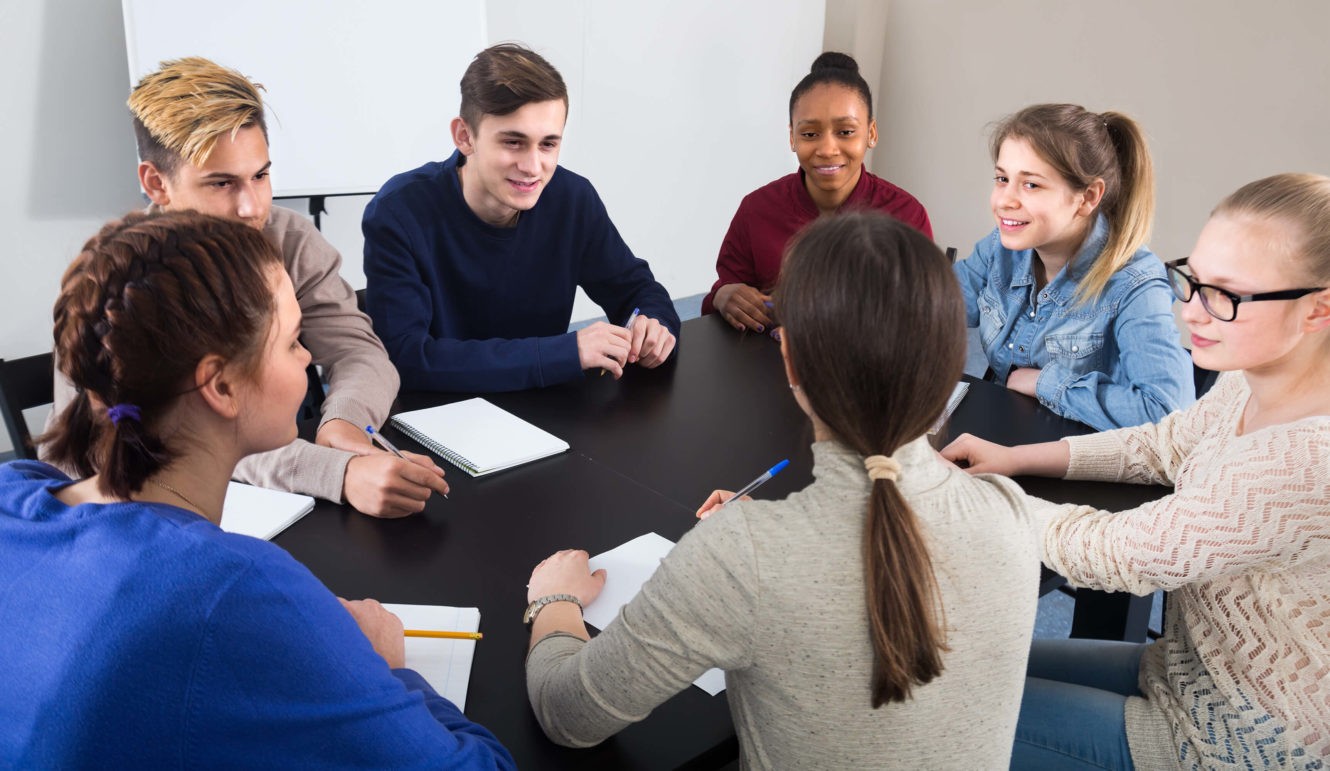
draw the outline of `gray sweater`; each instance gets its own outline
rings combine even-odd
[[[948,645],[942,676],[914,690],[912,700],[872,709],[869,690],[872,659],[863,584],[862,541],[870,483],[860,457],[835,442],[814,444],[815,482],[782,502],[738,502],[700,523],[680,541],[639,594],[590,644],[560,633],[545,637],[532,649],[527,661],[528,694],[537,717],[550,739],[568,746],[590,746],[638,720],[712,666],[725,669],[729,700],[745,768],[1007,768],[1014,735],[1036,605],[1039,564],[1022,493],[1014,483],[996,476],[971,477],[942,463],[922,437],[897,451],[901,490],[926,529],[943,602]]]

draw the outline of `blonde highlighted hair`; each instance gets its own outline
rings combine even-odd
[[[1129,263],[1135,253],[1146,243],[1152,229],[1155,205],[1154,170],[1144,134],[1137,123],[1124,114],[1116,112],[1092,113],[1075,104],[1041,104],[1025,108],[1001,121],[993,133],[989,147],[995,162],[1003,141],[1011,137],[1025,140],[1040,157],[1054,168],[1073,189],[1085,190],[1098,178],[1104,181],[1105,188],[1099,207],[1109,221],[1109,239],[1094,265],[1078,284],[1077,297],[1080,302],[1090,302],[1101,294],[1113,274]]]
[[[219,138],[225,135],[234,138],[240,129],[257,125],[267,139],[263,102],[259,92],[264,87],[236,71],[199,56],[161,62],[160,70],[142,78],[132,92],[127,103],[132,114],[140,159],[154,164],[161,173],[172,174],[182,159],[195,166],[205,163]]]
[[[1330,177],[1307,173],[1283,173],[1248,183],[1224,199],[1212,212],[1212,216],[1238,216],[1245,215],[1269,219],[1276,219],[1293,226],[1296,233],[1294,250],[1313,281],[1322,284],[1330,284]]]

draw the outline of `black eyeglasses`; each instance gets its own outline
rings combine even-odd
[[[1295,289],[1258,293],[1247,295],[1239,295],[1219,287],[1195,281],[1190,275],[1182,272],[1180,268],[1187,264],[1188,258],[1183,258],[1165,264],[1172,290],[1176,298],[1184,303],[1190,301],[1194,294],[1199,293],[1202,306],[1213,317],[1221,321],[1231,321],[1236,318],[1238,305],[1243,302],[1283,300],[1297,299],[1317,291],[1322,291],[1325,287]]]

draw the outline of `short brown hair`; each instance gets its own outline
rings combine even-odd
[[[240,129],[257,125],[268,139],[263,103],[259,91],[264,87],[236,71],[200,57],[163,61],[159,70],[142,78],[132,92],[127,103],[132,115],[140,159],[152,163],[164,174],[172,175],[182,159],[200,167],[207,159],[219,138],[225,134],[233,138]]]
[[[567,88],[559,72],[545,59],[530,49],[515,43],[502,43],[481,51],[467,68],[460,83],[461,91],[460,116],[472,130],[476,129],[484,115],[507,116],[529,103],[560,100],[568,107]]]
[[[235,364],[241,374],[256,375],[273,322],[275,309],[270,272],[282,266],[280,252],[260,231],[236,222],[190,212],[133,213],[108,224],[87,243],[65,273],[54,309],[54,350],[61,371],[78,391],[41,442],[52,461],[83,476],[98,474],[100,491],[126,500],[179,455],[181,438],[160,433],[162,415],[191,387],[192,374],[201,358],[214,353]],[[138,408],[138,418],[112,421],[107,408],[128,403]]]

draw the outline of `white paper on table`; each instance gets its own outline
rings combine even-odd
[[[939,416],[929,430],[930,435],[938,433],[942,428],[963,399],[967,392],[969,387],[968,383],[961,381],[955,385],[946,405],[943,412]]]
[[[476,641],[407,637],[405,641],[405,666],[423,676],[438,693],[453,702],[460,710],[464,711]],[[443,631],[478,632],[480,616],[478,608],[383,603],[383,607],[398,616],[406,629]]]
[[[232,481],[228,483],[220,526],[224,531],[270,540],[313,509],[316,501],[310,496],[262,488]]]
[[[599,569],[606,569],[607,580],[598,598],[583,609],[585,623],[602,630],[618,615],[620,609],[635,597],[675,544],[656,533],[648,533],[590,559],[589,566],[592,572]],[[714,668],[702,674],[693,684],[713,696],[725,689],[724,671]]]

